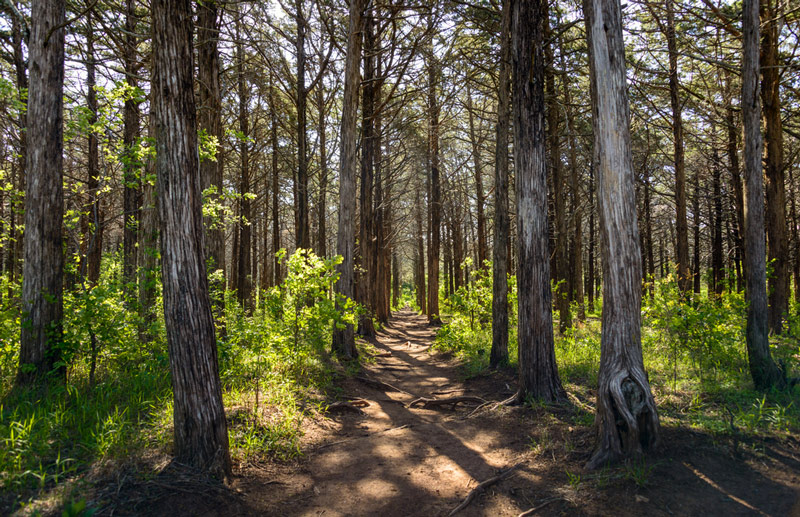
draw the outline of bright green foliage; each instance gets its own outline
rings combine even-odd
[[[797,391],[769,393],[765,396],[753,390],[748,368],[744,336],[746,303],[741,292],[726,293],[719,297],[697,296],[689,303],[681,302],[673,277],[655,282],[655,298],[643,297],[642,344],[644,360],[663,424],[697,427],[716,433],[731,433],[735,429],[756,433],[785,433],[800,430],[800,414]],[[464,360],[467,375],[474,375],[488,368],[488,358],[491,345],[491,273],[476,272],[470,286],[460,289],[445,305],[444,323],[437,335],[437,348],[453,353]],[[577,322],[562,335],[555,333],[556,357],[561,377],[568,391],[582,401],[581,409],[592,408],[600,361],[601,312],[594,313],[589,313],[585,322]],[[787,335],[779,338],[771,337],[773,355],[791,376],[800,366],[800,351],[795,333],[800,334],[800,317],[789,319]],[[516,319],[513,309],[510,313],[510,352],[513,364],[516,360]],[[582,411],[578,425],[591,425],[593,411]],[[516,307],[516,287],[511,280],[510,309]],[[603,300],[598,300],[595,307],[601,307]]]
[[[492,263],[486,260],[484,269],[471,271],[471,284],[459,288],[451,298],[443,298],[442,304],[445,324],[437,331],[436,347],[442,350],[453,352],[465,361],[470,376],[488,367],[492,338],[491,322],[492,318]],[[512,364],[516,364],[517,356],[517,337],[516,333],[517,313],[517,300],[516,277],[509,274],[509,354]]]
[[[19,310],[19,285],[0,276],[0,385],[4,397],[0,401],[0,505],[23,505],[27,498],[85,472],[90,465],[106,461],[127,461],[148,448],[168,453],[172,437],[172,401],[166,340],[159,293],[153,312],[159,316],[147,322],[152,340],[143,344],[139,339],[139,309],[122,303],[121,255],[109,254],[104,257],[101,280],[96,287],[86,287],[80,282],[65,291],[64,351],[69,374],[66,385],[50,387],[46,392],[11,389],[18,362]],[[224,400],[229,419],[229,435],[234,461],[249,462],[268,455],[284,460],[298,455],[304,412],[320,403],[336,369],[327,352],[334,326],[356,321],[358,306],[351,301],[343,301],[344,313],[335,309],[332,287],[336,279],[335,267],[341,259],[322,259],[307,250],[300,250],[288,258],[285,283],[261,293],[255,312],[248,317],[237,304],[234,292],[210,293],[227,301],[224,325],[228,333],[217,342]],[[88,382],[93,356],[96,361],[96,382],[93,386]],[[69,277],[81,278],[73,269]],[[93,337],[96,353],[92,353]]]

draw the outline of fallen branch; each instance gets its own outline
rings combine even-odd
[[[476,396],[457,396],[441,399],[420,397],[409,403],[407,407],[412,408],[420,405],[422,409],[428,409],[446,405],[450,405],[451,409],[455,409],[455,406],[460,403],[473,402],[481,404],[487,402],[483,399]]]
[[[474,488],[460,504],[449,513],[449,516],[451,517],[468,506],[477,495],[482,492],[488,487],[500,481],[508,476],[523,463],[519,463],[501,472],[497,476],[487,479]]]
[[[471,417],[481,409],[493,403],[493,401],[488,401],[481,404],[474,409],[474,410],[464,417],[461,419],[463,420],[467,419]]]
[[[385,371],[399,371],[406,372],[410,371],[410,368],[401,366],[388,366],[378,365],[377,368],[378,368]]]
[[[387,352],[382,352],[375,354],[375,357],[379,357],[382,358],[387,357],[391,357],[392,355],[393,354],[389,351],[385,351]]]
[[[357,376],[355,379],[373,387],[377,389],[393,391],[403,393],[411,396],[415,396],[414,395],[406,391],[387,383],[366,377],[361,376]]]
[[[547,500],[541,504],[537,506],[523,512],[518,515],[518,517],[527,517],[532,515],[539,510],[556,501],[564,500],[565,499],[560,497],[556,497]]]

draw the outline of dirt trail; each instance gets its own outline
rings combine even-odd
[[[311,448],[302,474],[295,474],[284,480],[282,497],[268,506],[277,514],[294,515],[425,515],[447,514],[477,484],[518,460],[517,453],[504,447],[509,437],[504,435],[502,428],[487,428],[472,419],[462,420],[478,403],[459,404],[454,411],[450,407],[427,409],[406,407],[418,397],[444,398],[462,395],[481,396],[458,380],[457,365],[451,361],[428,354],[434,333],[425,318],[408,311],[400,311],[373,344],[385,357],[377,357],[374,362],[366,364],[361,376],[390,385],[404,392],[394,391],[355,379],[348,381],[344,387],[344,396],[364,398],[370,405],[363,408],[364,416],[349,412],[332,416],[337,433]]]
[[[593,438],[585,409],[574,406],[503,408],[493,411],[482,410],[469,417],[476,403],[430,409],[408,406],[418,397],[447,397],[466,395],[497,400],[510,396],[513,379],[511,372],[496,372],[486,377],[461,382],[457,363],[440,354],[429,352],[434,333],[424,317],[401,310],[372,343],[383,357],[365,363],[361,376],[395,387],[401,391],[350,377],[341,386],[341,399],[363,398],[369,402],[360,415],[354,411],[335,412],[307,424],[303,459],[297,464],[241,469],[227,493],[175,494],[135,513],[184,515],[389,516],[447,516],[478,484],[517,464],[514,473],[488,488],[457,515],[514,516],[537,506],[536,515],[799,515],[800,442],[759,442],[753,454],[732,454],[728,443],[687,429],[663,428],[663,455],[648,458],[648,466],[638,470],[585,473],[582,467],[591,453]]]

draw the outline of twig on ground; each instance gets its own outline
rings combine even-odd
[[[537,506],[523,512],[518,515],[518,517],[527,517],[532,515],[539,510],[556,501],[565,500],[565,499],[560,497],[556,497],[547,500],[541,504]]]
[[[448,514],[451,517],[468,506],[477,495],[482,492],[488,487],[498,482],[507,477],[524,462],[521,462],[501,472],[497,475],[484,481],[474,488],[461,503]]]
[[[418,406],[424,409],[428,409],[446,405],[450,405],[451,409],[455,409],[455,406],[460,403],[473,402],[481,404],[485,403],[486,400],[476,396],[457,396],[441,399],[420,397],[409,403],[407,407],[412,408]]]
[[[365,399],[357,399],[349,401],[342,401],[334,402],[326,406],[328,412],[335,411],[342,411],[347,410],[355,412],[362,415],[367,414],[359,408],[363,407],[367,407],[371,404]]]

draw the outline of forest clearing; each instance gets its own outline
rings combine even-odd
[[[0,513],[12,515],[500,515],[800,515],[800,174],[800,6],[781,0],[431,0],[416,3],[388,0],[0,0]]]

